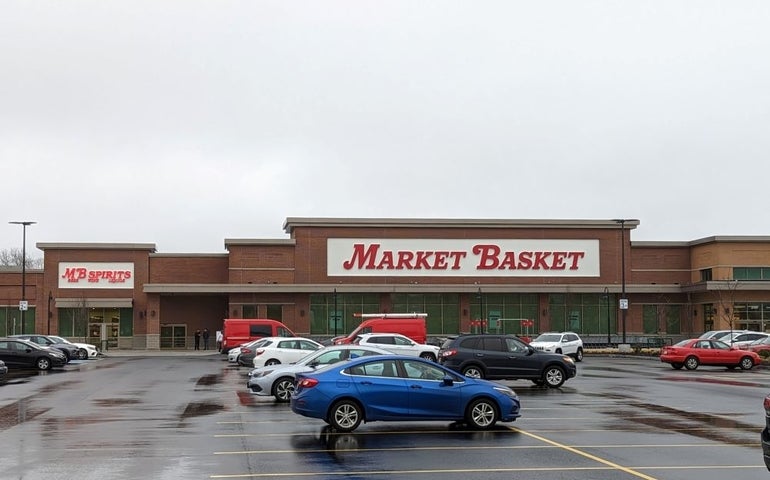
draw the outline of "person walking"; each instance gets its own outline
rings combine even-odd
[[[199,329],[195,331],[194,338],[194,349],[196,350],[200,350],[201,331]]]
[[[208,329],[204,327],[202,335],[203,341],[203,350],[208,350],[209,344],[209,339],[210,335]]]

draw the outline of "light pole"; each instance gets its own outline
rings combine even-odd
[[[624,233],[625,229],[624,225],[630,219],[614,219],[613,221],[620,225],[621,233],[621,297],[619,302],[619,306],[621,310],[622,320],[621,319],[622,331],[622,343],[626,344],[626,318],[628,307],[628,302],[626,296],[625,265],[625,242]]]
[[[10,221],[9,224],[22,225],[23,232],[22,255],[22,280],[21,301],[19,306],[20,310],[20,316],[21,320],[20,331],[19,333],[23,334],[25,318],[25,314],[27,309],[25,287],[26,289],[26,227],[38,223],[33,221]]]
[[[610,303],[610,298],[609,291],[608,287],[604,287],[603,297],[606,301],[607,317],[607,344],[609,348],[611,345],[611,334]]]
[[[338,324],[337,311],[337,293],[336,286],[333,290],[333,294],[334,310],[333,314],[334,322],[334,336],[336,337],[338,333],[338,329],[337,322]]]

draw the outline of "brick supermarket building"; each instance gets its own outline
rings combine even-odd
[[[0,270],[0,335],[39,332],[99,344],[103,339],[109,348],[155,349],[190,348],[195,329],[221,330],[222,318],[272,318],[282,321],[299,334],[320,338],[350,332],[359,322],[354,313],[427,312],[429,334],[439,336],[481,329],[529,335],[544,331],[573,330],[593,343],[630,343],[653,337],[679,338],[693,336],[709,329],[744,328],[770,332],[770,237],[719,236],[681,242],[634,242],[631,235],[639,220],[497,220],[289,218],[283,223],[287,239],[224,239],[226,254],[176,254],[157,252],[154,244],[37,243],[44,254],[44,270],[27,270],[24,281],[29,308],[21,325],[22,270]]]

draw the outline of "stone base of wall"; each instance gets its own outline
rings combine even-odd
[[[136,335],[133,337],[126,339],[129,343],[125,346],[119,344],[120,348],[140,350],[160,350],[160,334],[149,334],[147,335]]]

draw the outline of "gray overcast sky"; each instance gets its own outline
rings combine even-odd
[[[713,235],[767,235],[768,180],[770,173],[770,1],[433,1],[79,0],[58,1],[4,0],[0,3],[0,163],[3,175],[0,249],[21,248],[22,228],[6,221],[33,220],[39,223],[27,228],[27,252],[39,257],[36,242],[154,242],[160,252],[224,252],[224,238],[287,238],[281,227],[286,217],[381,217],[567,219],[638,218],[641,222],[632,240],[691,240]]]

